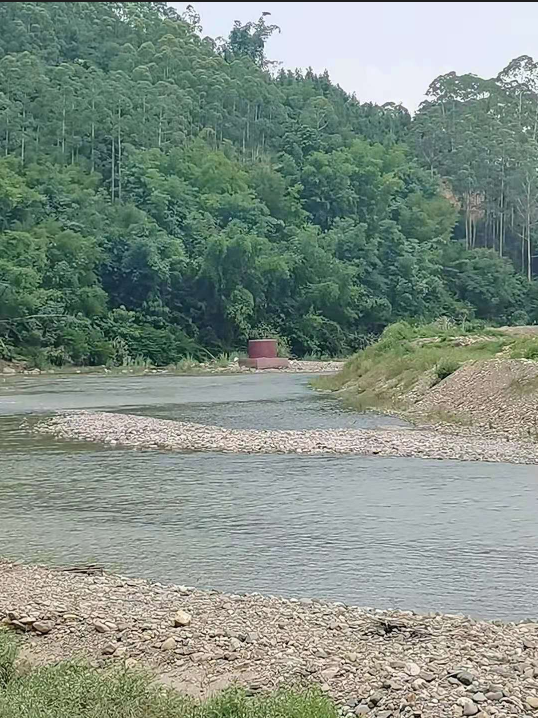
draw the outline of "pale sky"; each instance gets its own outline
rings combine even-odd
[[[413,111],[420,103],[429,84],[437,76],[452,70],[459,74],[469,72],[485,77],[493,77],[513,58],[525,54],[538,57],[538,2],[260,2],[190,2],[201,16],[204,35],[227,36],[235,19],[245,22],[257,19],[264,10],[272,14],[266,20],[280,26],[282,34],[273,36],[266,47],[269,59],[280,61],[285,68],[307,68],[310,64],[317,73],[327,69],[333,81],[349,92],[355,92],[359,100],[381,103],[388,101],[401,102]],[[172,2],[181,12],[189,3]]]

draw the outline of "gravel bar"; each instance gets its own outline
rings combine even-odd
[[[60,439],[100,442],[110,445],[143,449],[244,453],[345,454],[424,458],[428,459],[503,462],[521,464],[538,464],[538,443],[510,440],[494,436],[482,437],[475,435],[451,434],[431,430],[399,429],[351,429],[293,431],[289,430],[242,430],[116,413],[78,411],[72,413],[60,414],[38,423],[34,429],[40,433],[51,434]]]
[[[201,697],[235,684],[256,691],[284,685],[298,686],[316,684],[335,698],[344,716],[369,715],[373,718],[477,716],[483,718],[538,715],[538,623],[508,623],[479,621],[464,616],[376,610],[306,598],[290,599],[255,594],[233,595],[106,574],[94,567],[58,569],[22,565],[0,560],[0,621],[23,637],[23,657],[34,666],[74,658],[89,660],[97,669],[116,665],[151,670],[164,684]]]

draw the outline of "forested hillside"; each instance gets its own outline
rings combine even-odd
[[[294,354],[342,354],[359,348],[391,322],[399,319],[474,318],[498,323],[535,322],[537,316],[532,239],[538,220],[538,71],[529,57],[515,61],[495,80],[448,75],[433,82],[428,99],[413,120],[403,106],[361,104],[322,75],[278,70],[265,55],[265,41],[276,29],[265,17],[243,26],[237,23],[224,44],[204,37],[194,11],[181,18],[164,3],[83,2],[1,2],[0,13],[0,359],[26,358],[37,364],[122,364],[141,358],[160,364],[243,347],[250,336],[278,335]]]

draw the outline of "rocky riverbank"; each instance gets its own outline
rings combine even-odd
[[[344,715],[370,715],[374,718],[409,716],[439,718],[477,715],[481,718],[538,715],[538,623],[507,624],[478,621],[459,616],[365,609],[310,599],[286,599],[256,595],[230,595],[106,574],[26,566],[0,561],[0,619],[10,629],[20,633],[24,641],[23,657],[33,665],[74,658],[90,660],[95,667],[118,666],[149,668],[166,684],[200,697],[237,683],[253,691],[285,685],[319,685],[340,703]]]
[[[451,434],[438,431],[403,429],[307,430],[299,431],[277,430],[242,430],[115,413],[78,411],[53,417],[37,424],[35,430],[62,439],[100,442],[113,446],[122,446],[137,449],[156,449],[186,451],[215,451],[241,453],[353,454],[366,455],[412,457],[420,458],[538,464],[538,443],[501,439],[497,436],[481,437],[474,434]]]
[[[23,363],[11,363],[0,361],[0,375],[6,376],[52,374],[97,374],[101,373],[134,374],[223,374],[273,372],[296,373],[327,374],[335,373],[341,370],[345,363],[344,361],[330,360],[325,361],[317,360],[310,360],[290,359],[288,367],[279,369],[270,369],[258,370],[239,365],[238,357],[224,364],[214,361],[207,362],[185,361],[175,366],[167,367],[114,367],[110,369],[104,366],[80,367],[61,367],[54,369],[42,370],[35,368],[30,369]]]

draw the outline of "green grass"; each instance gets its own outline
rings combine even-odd
[[[401,396],[426,379],[431,386],[444,380],[467,362],[490,359],[494,357],[538,359],[538,337],[504,335],[497,330],[481,328],[473,332],[457,326],[441,326],[434,324],[413,327],[404,321],[386,328],[379,341],[354,355],[337,375],[321,377],[313,382],[315,387],[324,390],[345,390],[344,399],[349,406],[362,410],[367,409],[402,410],[406,408]],[[474,337],[478,339],[473,343],[461,346],[461,337]]]
[[[143,673],[124,670],[100,672],[87,666],[71,663],[63,663],[35,669],[25,675],[18,675],[15,666],[17,647],[10,632],[0,630],[0,718],[338,718],[338,712],[335,706],[321,691],[313,689],[296,691],[284,690],[249,695],[244,691],[236,689],[225,691],[204,702],[198,702],[175,691],[159,686]]]

